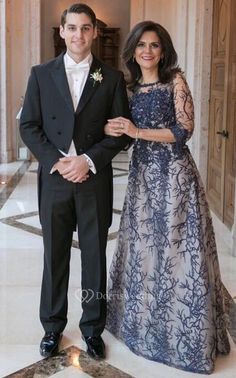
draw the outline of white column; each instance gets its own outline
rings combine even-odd
[[[7,125],[8,121],[7,104],[7,93],[8,95],[7,86],[7,69],[8,65],[7,48],[8,43],[7,38],[6,13],[7,1],[3,0],[0,0],[0,162],[7,162],[12,157],[12,153],[7,136]]]
[[[0,49],[0,126],[0,162],[8,162],[17,159],[18,133],[18,127],[16,117],[22,102],[22,96],[24,95],[31,65],[35,64],[40,62],[40,0],[0,0],[0,36],[1,40]]]
[[[35,0],[31,1],[25,0],[24,4],[25,6],[25,11],[27,27],[27,32],[25,36],[25,45],[30,47],[27,56],[27,71],[29,72],[31,66],[35,65],[40,63],[41,59],[41,0]]]

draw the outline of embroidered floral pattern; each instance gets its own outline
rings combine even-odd
[[[191,155],[185,143],[191,135],[193,127],[193,108],[191,95],[184,81],[180,79],[178,84],[158,84],[151,88],[138,87],[130,102],[133,119],[140,128],[170,128],[176,137],[176,143],[169,144],[150,142],[139,140],[135,142],[130,167],[128,183],[117,242],[117,247],[110,270],[110,276],[108,290],[108,308],[107,327],[114,335],[123,340],[132,351],[149,359],[185,370],[200,373],[211,373],[214,367],[214,361],[218,352],[225,354],[230,351],[224,315],[223,295],[214,235],[211,219],[202,183]]]

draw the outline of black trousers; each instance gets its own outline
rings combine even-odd
[[[83,311],[80,326],[81,331],[84,336],[98,336],[104,331],[106,316],[106,246],[109,223],[109,215],[107,197],[109,193],[108,185],[103,186],[103,177],[97,183],[88,181],[84,184],[75,184],[63,179],[57,172],[52,175],[41,173],[40,216],[42,225],[44,248],[44,266],[41,293],[40,319],[45,331],[62,332],[66,326],[68,303],[67,294],[68,290],[70,255],[73,232],[78,225],[78,236],[81,253],[82,273],[82,307]]]

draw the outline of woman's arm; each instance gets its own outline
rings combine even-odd
[[[134,139],[142,139],[148,141],[172,143],[175,142],[175,138],[172,132],[167,128],[155,130],[151,129],[140,129],[136,127],[136,125],[129,120],[123,117],[118,117],[113,119],[109,120],[105,127],[105,134],[108,135],[117,137],[125,134],[129,136]]]
[[[173,81],[174,87],[174,101],[176,121],[170,128],[156,129],[157,130],[149,129],[140,129],[136,127],[136,125],[129,120],[123,117],[119,117],[109,120],[105,128],[105,134],[117,137],[126,134],[132,138],[164,143],[173,143],[175,142],[183,144],[191,137],[194,126],[194,111],[191,93],[185,79],[181,74],[177,74]]]

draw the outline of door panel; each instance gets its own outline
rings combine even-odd
[[[233,223],[234,211],[235,176],[236,176],[236,110],[236,29],[234,24],[236,17],[236,1],[232,0],[214,0],[213,29],[211,76],[210,103],[208,158],[208,168],[207,191],[209,201],[212,209],[227,226],[231,227]]]

